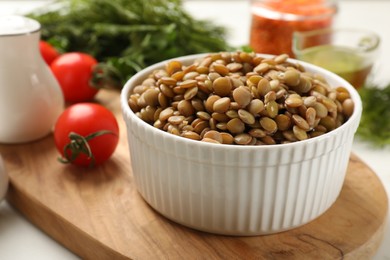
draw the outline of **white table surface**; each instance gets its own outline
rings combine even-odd
[[[78,257],[37,228],[11,207],[3,200],[0,204],[0,260],[20,260],[27,259],[32,260],[36,259],[43,260],[79,259]],[[340,0],[339,5],[339,12],[336,24],[340,27],[353,27],[370,29],[375,31],[382,37],[381,54],[375,71],[373,80],[378,83],[384,84],[390,81],[390,30],[388,26],[390,22],[390,1],[348,0]],[[201,19],[212,19],[216,23],[230,28],[228,41],[237,46],[248,43],[250,18],[249,11],[249,0],[215,0],[211,1],[201,0],[188,0],[183,3],[188,11],[195,17]],[[374,148],[356,139],[353,146],[353,152],[359,156],[364,162],[372,168],[383,182],[388,194],[390,194],[390,146],[383,149]],[[0,15],[9,14],[22,14],[36,7],[44,5],[48,1],[8,1],[0,0]],[[386,228],[384,239],[373,260],[390,260],[390,224]],[[390,221],[390,216],[388,216],[388,224]]]

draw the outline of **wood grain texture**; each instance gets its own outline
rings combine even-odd
[[[100,167],[90,170],[61,164],[56,161],[58,154],[54,146],[52,136],[28,144],[12,145],[0,145],[0,152],[3,156],[10,175],[11,185],[6,199],[33,223],[73,252],[86,259],[238,259],[366,259],[374,254],[380,243],[383,234],[388,205],[386,193],[379,179],[360,159],[352,155],[343,189],[337,201],[327,212],[315,220],[299,228],[273,235],[246,237],[221,236],[197,231],[177,224],[161,216],[146,204],[136,190],[132,176],[125,127],[121,115],[119,103],[119,93],[114,91],[103,91],[98,94],[97,101],[103,104],[115,113],[120,124],[120,143],[112,158]]]

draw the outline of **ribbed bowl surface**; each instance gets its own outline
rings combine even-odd
[[[147,68],[135,75],[126,83],[121,95],[121,101],[123,116],[127,126],[128,139],[134,178],[138,190],[147,203],[167,218],[192,228],[213,233],[232,235],[254,235],[274,233],[300,226],[316,218],[326,211],[336,200],[341,190],[344,181],[354,135],[359,124],[362,107],[359,95],[351,85],[336,75],[315,66],[300,61],[308,71],[317,72],[324,76],[330,85],[336,87],[341,85],[348,89],[355,104],[355,111],[349,120],[340,127],[322,136],[289,144],[262,146],[242,146],[218,145],[191,140],[166,133],[149,125],[137,117],[130,109],[127,102],[130,91],[155,69],[164,67],[166,61]],[[186,65],[202,55],[193,55],[175,59]]]

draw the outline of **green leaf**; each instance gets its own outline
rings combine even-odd
[[[113,66],[122,74],[122,78],[126,80],[135,73],[145,67],[163,60],[180,56],[191,54],[209,52],[226,51],[234,49],[226,43],[226,29],[209,21],[193,19],[184,9],[180,0],[60,0],[28,15],[32,18],[38,20],[42,25],[42,38],[50,42],[62,52],[78,51],[87,53],[93,56],[100,62],[106,62]]]
[[[360,89],[359,93],[361,97],[363,105],[363,111],[360,123],[357,134],[361,139],[369,142],[376,146],[381,147],[385,146],[390,144],[390,84],[384,87],[374,86],[366,86]]]

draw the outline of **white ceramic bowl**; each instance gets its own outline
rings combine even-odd
[[[341,190],[344,181],[354,135],[360,120],[362,108],[361,100],[356,90],[347,82],[338,76],[321,68],[302,62],[307,71],[319,73],[325,77],[331,86],[343,86],[348,89],[355,104],[354,112],[347,122],[338,128],[324,135],[306,140],[287,144],[257,146],[219,145],[196,141],[173,135],[155,128],[138,118],[131,110],[128,105],[129,92],[155,69],[163,68],[167,62],[161,62],[139,72],[126,83],[121,93],[121,103],[124,119],[127,126],[128,140],[134,179],[139,192],[148,204],[164,216],[176,222],[195,229],[214,233],[232,235],[254,235],[275,233],[300,226],[316,218],[326,211],[336,200]],[[176,58],[184,64],[189,64],[203,54]]]

